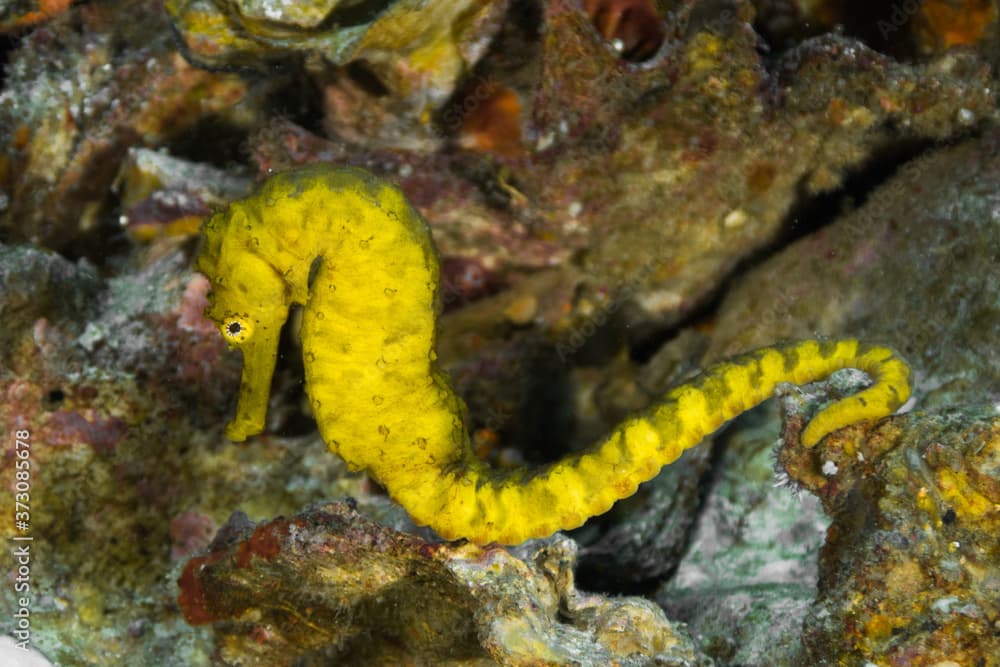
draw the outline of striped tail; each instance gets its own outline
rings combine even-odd
[[[822,342],[812,341],[761,349],[707,369],[691,381],[668,392],[663,400],[618,425],[605,440],[586,451],[535,470],[496,471],[467,456],[464,464],[444,473],[448,487],[426,498],[434,505],[408,508],[416,520],[430,525],[447,538],[466,537],[477,543],[497,542],[511,544],[581,525],[588,518],[605,512],[618,500],[632,495],[639,486],[732,418],[770,398],[779,382],[803,384],[823,379],[835,371],[848,367],[859,368],[873,377],[873,386],[833,403],[818,413],[801,434],[802,444],[811,448],[830,432],[856,422],[892,415],[909,397],[909,368],[888,348],[861,344],[855,339]]]

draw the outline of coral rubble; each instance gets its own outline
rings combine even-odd
[[[693,649],[689,639],[650,602],[635,598],[609,599],[577,592],[573,582],[575,544],[564,536],[533,542],[509,553],[505,548],[435,543],[389,530],[363,517],[348,504],[336,503],[256,526],[237,520],[224,543],[210,545],[207,554],[190,560],[179,580],[181,606],[189,623],[217,622],[223,660],[252,665],[319,664],[388,664],[412,661],[425,664],[582,665],[707,665]]]

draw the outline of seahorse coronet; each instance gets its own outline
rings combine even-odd
[[[368,471],[421,525],[429,525],[446,539],[465,538],[477,543],[516,543],[575,526],[608,509],[731,418],[771,397],[778,382],[815,382],[844,367],[856,367],[875,378],[873,386],[824,408],[807,424],[800,441],[812,447],[827,434],[853,422],[887,417],[909,398],[908,367],[890,349],[849,339],[800,342],[760,349],[712,367],[666,395],[653,406],[623,421],[590,449],[531,471],[495,471],[474,455],[464,423],[465,405],[438,364],[435,348],[440,297],[440,268],[428,225],[399,189],[361,169],[314,165],[272,175],[252,194],[207,219],[195,265],[213,284],[207,315],[219,325],[222,336],[243,353],[244,363],[237,412],[225,431],[232,440],[242,440],[263,430],[280,331],[292,303],[303,305],[301,334],[307,391],[322,438],[352,469]]]

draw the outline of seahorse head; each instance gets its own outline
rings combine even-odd
[[[209,307],[205,315],[216,322],[224,338],[231,346],[238,347],[252,342],[258,325],[265,324],[269,314],[284,323],[290,303],[290,287],[268,254],[270,244],[260,242],[271,238],[240,202],[210,217],[202,230],[204,242],[196,259],[195,268],[208,277],[212,284]]]
[[[202,229],[202,243],[194,267],[206,276],[212,285],[206,316],[215,322],[228,346],[242,351],[244,360],[241,388],[236,417],[227,427],[227,436],[238,441],[263,430],[270,382],[275,363],[281,328],[286,319],[291,301],[291,288],[278,267],[274,256],[280,254],[273,241],[273,236],[256,217],[252,204],[245,201],[233,204],[207,220]]]

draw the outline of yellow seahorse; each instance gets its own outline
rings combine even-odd
[[[891,414],[909,397],[908,367],[887,348],[862,344],[855,340],[811,341],[760,350],[710,368],[690,382],[670,391],[657,404],[625,420],[593,448],[537,469],[493,470],[473,454],[463,419],[466,408],[435,361],[436,320],[439,310],[439,265],[426,222],[395,187],[362,170],[319,165],[296,169],[270,177],[256,193],[207,219],[196,267],[213,283],[211,302],[206,312],[232,347],[242,350],[244,367],[236,417],[227,427],[227,435],[237,442],[262,431],[280,331],[292,303],[304,304],[301,337],[305,360],[306,388],[323,440],[355,470],[367,470],[420,525],[429,525],[445,538],[511,544],[572,528],[605,511],[728,420],[771,396],[778,382],[808,383],[845,367],[857,367],[875,378],[874,386],[829,405],[814,417],[800,438],[809,447],[830,432],[848,424]]]

